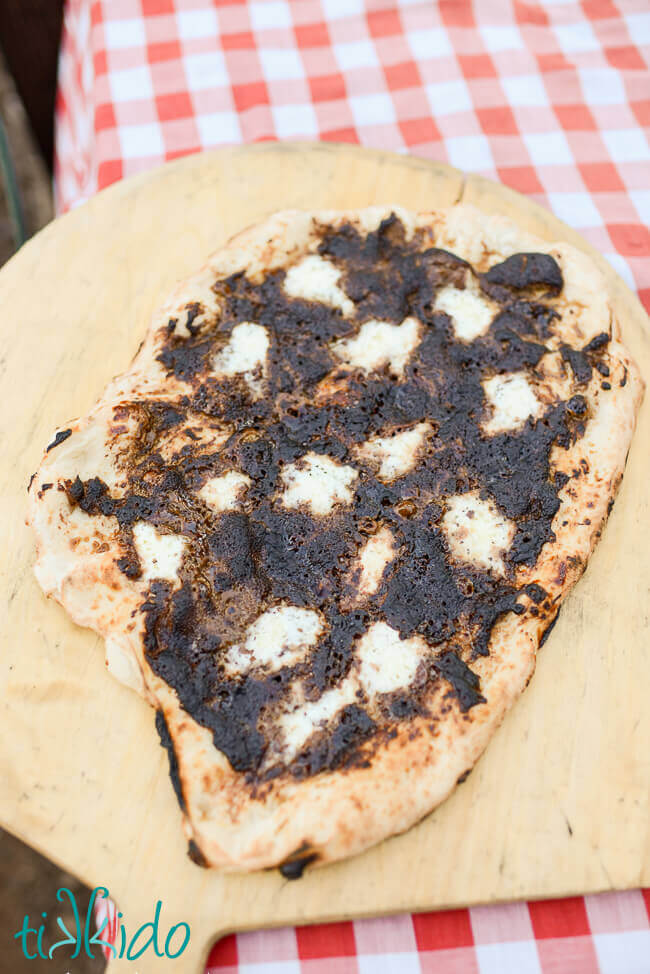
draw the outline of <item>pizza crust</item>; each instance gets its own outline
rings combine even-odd
[[[110,384],[94,410],[71,425],[69,438],[44,456],[29,493],[29,520],[36,534],[36,576],[45,593],[60,602],[77,624],[92,628],[106,640],[107,665],[112,674],[138,692],[164,714],[178,763],[185,831],[208,864],[228,870],[257,870],[300,858],[320,864],[356,854],[388,836],[406,830],[443,801],[463,774],[471,769],[504,716],[531,678],[540,641],[561,603],[586,566],[621,480],[644,386],[637,368],[625,348],[601,273],[585,255],[565,243],[547,243],[528,234],[509,221],[460,205],[445,211],[413,215],[397,207],[374,207],[354,212],[278,213],[261,225],[243,231],[213,256],[199,273],[182,284],[154,317],[130,369]],[[440,680],[428,701],[435,720],[422,715],[397,726],[395,735],[376,748],[368,767],[345,767],[301,780],[284,776],[253,788],[213,744],[212,735],[182,708],[175,693],[149,666],[143,648],[144,622],[140,607],[146,591],[146,578],[130,580],[115,566],[113,519],[71,511],[66,493],[56,485],[79,474],[81,462],[118,492],[125,482],[120,470],[120,432],[115,432],[111,404],[140,397],[169,400],[187,393],[185,382],[169,377],[157,358],[171,318],[186,332],[187,307],[199,303],[199,315],[218,312],[219,300],[210,286],[214,278],[244,271],[251,278],[297,262],[313,251],[315,226],[350,222],[370,232],[395,212],[410,234],[423,229],[433,246],[451,251],[482,272],[515,252],[529,251],[552,254],[563,272],[564,289],[546,302],[561,314],[561,326],[546,345],[559,349],[563,341],[581,348],[602,332],[612,334],[608,349],[611,389],[604,393],[597,373],[581,391],[590,410],[583,437],[567,449],[553,448],[551,467],[572,475],[559,493],[561,504],[552,525],[556,541],[545,544],[535,566],[517,568],[517,587],[533,583],[544,588],[552,608],[546,614],[504,615],[492,628],[487,655],[472,661],[485,701],[464,712]],[[48,481],[56,486],[44,492],[40,486]],[[96,444],[109,445],[100,457]],[[318,284],[325,295],[326,275]]]

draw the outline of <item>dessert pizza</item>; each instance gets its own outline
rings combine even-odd
[[[461,205],[443,211],[414,214],[393,206],[348,212],[283,212],[233,238],[158,311],[130,368],[112,382],[89,414],[57,431],[29,488],[29,516],[37,538],[36,578],[76,621],[104,636],[109,670],[152,703],[195,861],[231,870],[280,866],[287,877],[298,877],[306,866],[346,857],[412,825],[442,801],[468,772],[533,673],[536,655],[601,533],[622,476],[644,384],[621,339],[604,280],[593,262],[571,246],[532,238],[511,222]]]

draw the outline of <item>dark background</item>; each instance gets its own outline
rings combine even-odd
[[[48,166],[51,165],[53,146],[53,119],[55,99],[58,50],[63,14],[63,0],[0,0],[0,44],[7,68],[11,74],[17,91],[27,112],[36,143]]]

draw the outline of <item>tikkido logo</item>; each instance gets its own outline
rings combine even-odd
[[[107,900],[109,893],[105,887],[96,887],[92,892],[83,925],[74,893],[65,887],[57,889],[56,899],[61,903],[68,901],[74,916],[75,928],[73,934],[68,930],[60,916],[56,917],[57,925],[66,937],[47,947],[43,943],[45,925],[30,927],[30,916],[25,914],[21,929],[13,935],[20,941],[23,954],[27,959],[53,959],[55,952],[67,946],[74,949],[70,954],[70,961],[78,958],[83,951],[90,959],[96,956],[92,951],[93,946],[109,951],[114,958],[136,960],[151,947],[157,957],[175,959],[183,953],[190,941],[190,925],[183,921],[170,927],[161,950],[161,934],[159,929],[162,901],[158,900],[155,908],[154,919],[141,925],[129,939],[122,913],[116,913],[119,924],[119,945],[100,938],[109,925],[109,917],[105,916],[99,928],[91,935],[91,930],[94,926],[94,909],[97,896]],[[43,920],[47,917],[47,913],[42,913]]]

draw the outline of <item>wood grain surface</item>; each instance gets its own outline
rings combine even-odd
[[[647,378],[650,374],[650,345],[646,314],[626,286],[578,235],[535,204],[499,186],[435,163],[336,145],[265,144],[190,157],[116,185],[43,230],[0,272],[2,416],[0,420],[1,465],[0,562],[0,823],[91,885],[106,885],[124,914],[128,935],[153,916],[156,900],[162,900],[162,928],[185,919],[192,926],[191,944],[177,961],[158,960],[149,950],[137,961],[113,961],[109,972],[199,972],[213,939],[230,930],[523,898],[548,897],[650,884],[650,711],[646,700],[650,682],[648,501],[650,397],[646,399],[620,495],[600,545],[543,650],[531,686],[509,716],[470,777],[444,805],[415,828],[353,860],[308,872],[300,882],[286,882],[277,871],[232,878],[198,868],[188,860],[178,810],[148,704],[107,675],[99,638],[72,624],[59,606],[43,597],[32,575],[32,536],[24,524],[27,483],[54,428],[88,410],[109,379],[127,365],[143,334],[151,312],[177,281],[201,265],[207,254],[236,231],[283,207],[323,208],[395,203],[423,211],[463,199],[489,212],[499,211],[546,239],[567,239],[593,255],[603,267],[627,342]]]

